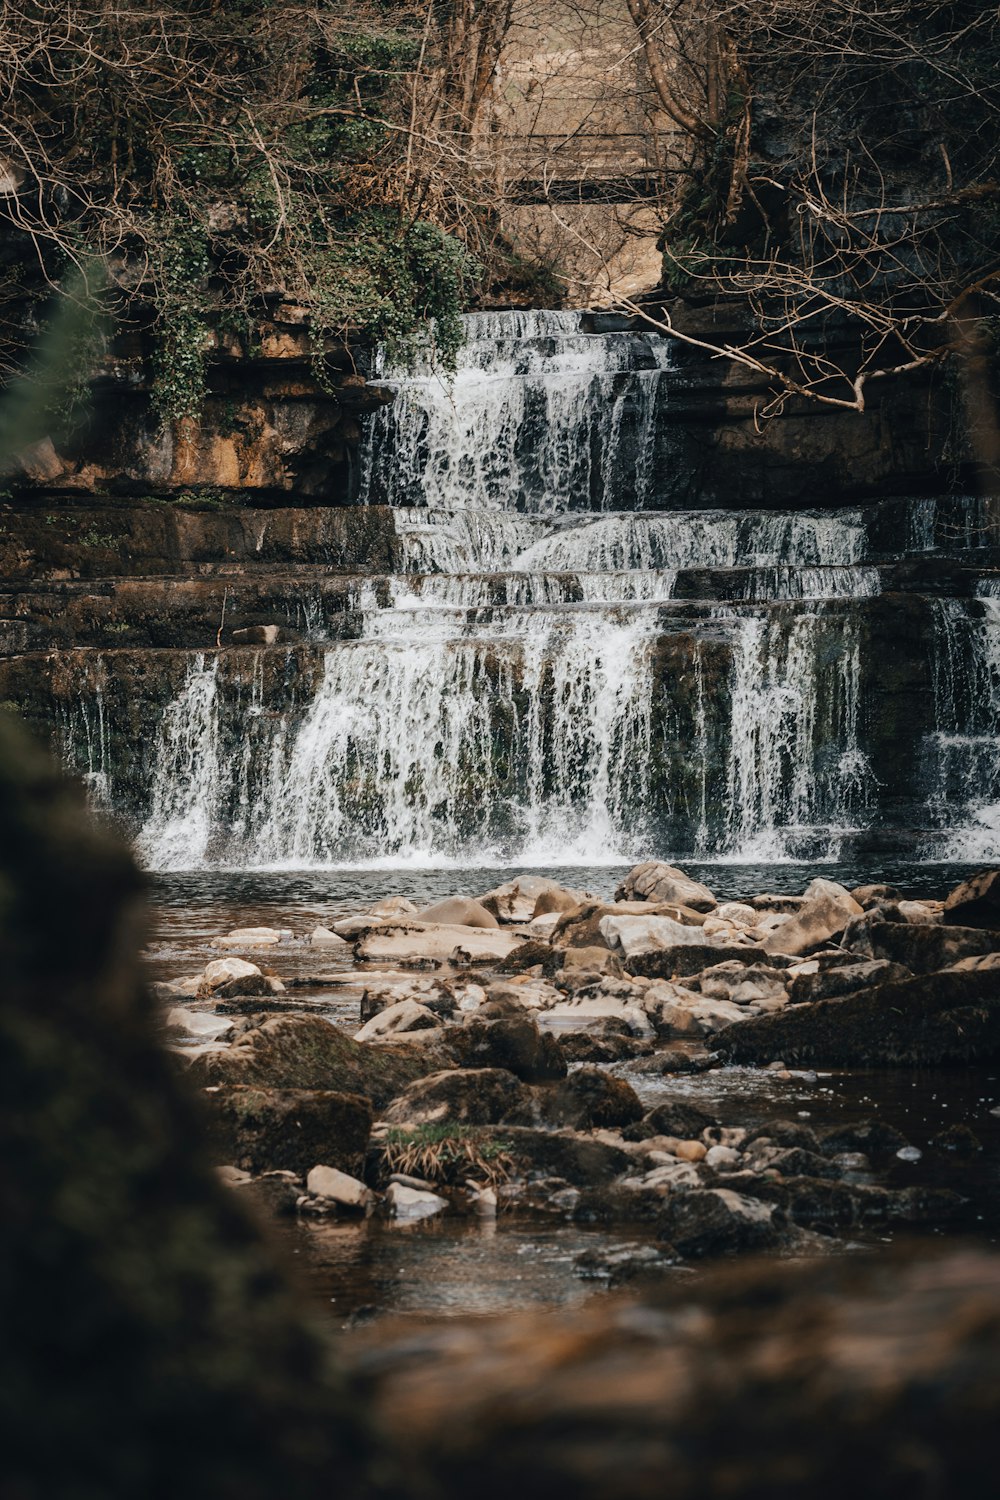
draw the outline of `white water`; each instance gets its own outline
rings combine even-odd
[[[579,313],[475,314],[453,384],[424,366],[396,375],[400,397],[376,422],[367,459],[368,496],[396,504],[403,571],[358,585],[359,641],[323,642],[321,619],[309,626],[320,656],[316,684],[298,682],[293,653],[248,687],[221,656],[193,658],[186,683],[159,726],[140,853],[157,870],[238,864],[274,867],[394,863],[601,864],[666,853],[670,827],[690,853],[732,859],[835,858],[844,835],[864,822],[875,782],[859,741],[860,645],[849,601],[872,596],[882,587],[863,512],[668,511],[657,508],[669,478],[670,348],[653,336],[586,334]],[[716,579],[726,606],[676,598],[682,573],[688,593]],[[935,516],[922,511],[913,526],[920,539],[933,538]]]
[[[1000,596],[1000,581],[990,577],[979,584],[977,602],[972,605],[958,599],[937,602],[934,672],[936,732],[928,737],[928,752],[932,762],[931,813],[945,832],[925,852],[929,857],[958,862],[994,862],[1000,858]]]

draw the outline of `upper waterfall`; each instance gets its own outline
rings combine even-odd
[[[553,514],[569,510],[637,509],[649,505],[657,474],[656,445],[665,433],[657,418],[666,389],[662,377],[671,364],[670,340],[654,333],[591,333],[586,328],[586,315],[574,312],[506,312],[467,315],[464,341],[452,379],[426,359],[400,368],[382,362],[379,377],[396,388],[396,398],[370,424],[364,460],[365,498],[449,510],[471,508]]]

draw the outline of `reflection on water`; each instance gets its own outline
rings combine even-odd
[[[394,1225],[373,1219],[366,1223],[302,1222],[283,1230],[290,1250],[300,1261],[311,1291],[339,1324],[376,1312],[446,1316],[498,1314],[533,1307],[567,1306],[580,1303],[594,1291],[594,1284],[574,1275],[573,1262],[582,1251],[640,1241],[645,1235],[637,1225],[616,1234],[565,1224],[529,1223],[501,1217],[499,1221],[476,1222],[444,1217],[411,1225]],[[671,1268],[662,1274],[688,1275],[684,1268]]]

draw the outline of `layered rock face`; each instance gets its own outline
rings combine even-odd
[[[668,847],[682,854],[817,857],[858,849],[990,856],[995,837],[989,809],[1000,798],[996,506],[985,499],[920,497],[837,504],[862,481],[834,482],[806,510],[732,509],[748,492],[704,480],[691,510],[690,380],[666,340],[577,313],[474,314],[453,386],[428,366],[377,372],[396,397],[371,420],[359,467],[363,505],[199,510],[176,504],[11,509],[4,520],[0,698],[20,708],[135,834],[145,861],[160,869],[246,859],[280,864],[412,856],[538,856],[565,863]]]

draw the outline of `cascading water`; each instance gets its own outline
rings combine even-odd
[[[364,458],[366,497],[394,506],[401,570],[391,577],[359,579],[352,592],[352,640],[340,639],[305,589],[295,608],[314,646],[308,674],[293,650],[273,649],[268,677],[226,657],[197,658],[160,725],[139,849],[153,868],[232,863],[278,866],[412,861],[598,863],[661,853],[735,859],[828,858],[872,816],[880,785],[863,740],[864,606],[877,602],[902,533],[915,553],[931,553],[951,534],[967,550],[986,546],[992,511],[976,500],[908,501],[831,512],[671,511],[670,344],[651,333],[592,334],[583,313],[475,314],[452,382],[425,365],[382,373],[397,384],[397,400],[373,419]],[[957,666],[938,670],[936,818],[955,778],[973,772],[986,801],[966,822],[1000,826],[1000,599],[983,598],[970,609],[980,636],[941,603],[940,641],[954,640]],[[961,700],[971,654],[977,662],[976,713]],[[958,753],[958,727],[980,747]]]
[[[1000,586],[996,578],[981,581],[975,602],[949,599],[938,601],[935,612],[934,690],[936,729],[928,738],[928,753],[932,764],[930,808],[943,833],[924,851],[929,857],[966,862],[995,861],[1000,857]]]

